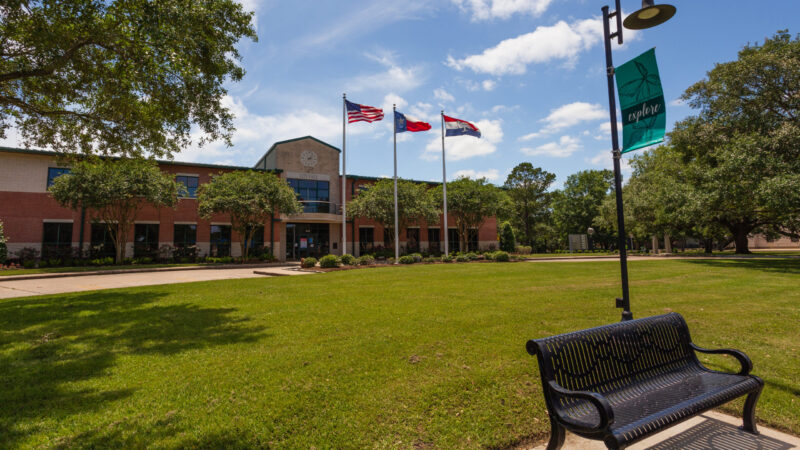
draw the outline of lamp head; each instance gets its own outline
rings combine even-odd
[[[628,29],[637,30],[645,29],[657,26],[667,21],[675,14],[676,10],[674,6],[666,4],[659,5],[655,5],[653,0],[642,0],[642,8],[626,17],[623,23],[624,27]]]

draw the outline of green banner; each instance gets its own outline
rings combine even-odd
[[[664,141],[666,122],[666,111],[664,98],[655,55],[655,49],[651,49],[637,57],[623,64],[615,69],[618,92],[623,125],[623,144],[622,153],[628,152]]]

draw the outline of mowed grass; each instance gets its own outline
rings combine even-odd
[[[0,300],[0,447],[150,447],[239,448],[252,447],[329,448],[434,446],[447,448],[504,447],[545,438],[549,430],[535,359],[524,351],[526,340],[617,321],[618,266],[615,261],[600,262],[506,263],[423,265],[334,272],[316,275],[207,282]],[[767,381],[757,412],[760,423],[800,434],[800,330],[800,260],[691,260],[687,261],[634,261],[630,265],[633,312],[638,317],[673,311],[684,313],[696,343],[709,348],[734,347],[749,353],[756,373]],[[735,369],[738,363],[723,358],[712,361],[716,368]],[[738,414],[740,402],[724,409]]]

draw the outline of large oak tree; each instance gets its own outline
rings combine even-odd
[[[49,147],[62,152],[168,157],[190,144],[190,132],[195,127],[202,135],[197,144],[220,139],[229,144],[233,129],[232,113],[221,103],[227,92],[223,82],[240,80],[245,73],[238,63],[240,56],[235,44],[244,36],[256,40],[251,14],[234,0],[167,1],[37,0],[12,0],[0,3],[0,139],[12,127],[17,127],[26,146]]]

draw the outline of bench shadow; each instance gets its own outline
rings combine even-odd
[[[237,317],[235,308],[205,308],[193,303],[163,304],[159,301],[168,294],[152,291],[125,292],[104,291],[58,297],[22,298],[0,302],[0,428],[0,448],[17,447],[25,437],[39,431],[41,418],[67,423],[71,416],[100,409],[109,403],[131,396],[136,391],[132,386],[109,389],[85,387],[88,381],[111,376],[118,357],[150,354],[169,355],[193,349],[255,341],[264,336],[265,327],[249,325],[249,319]]]
[[[704,417],[704,421],[654,446],[648,447],[648,450],[772,450],[784,450],[794,448],[792,444],[773,438],[762,435],[754,435],[740,430],[737,426],[711,418]]]
[[[791,274],[800,274],[800,259],[782,259],[776,258],[774,259],[686,259],[681,261],[693,264],[711,266],[717,268],[741,268],[761,270],[767,272]]]

